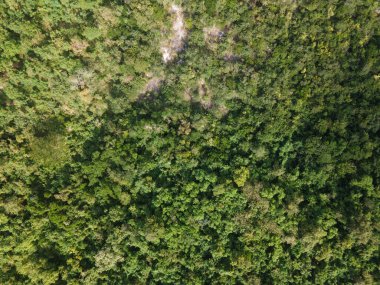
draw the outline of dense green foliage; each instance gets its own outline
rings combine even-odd
[[[176,2],[183,11],[170,13],[171,1],[124,0],[1,0],[0,5],[0,284],[380,284],[380,187],[379,133],[380,121],[380,33],[380,8],[377,0],[250,0],[188,1]],[[182,13],[186,32],[172,61],[163,62],[160,46],[172,33],[172,21]]]

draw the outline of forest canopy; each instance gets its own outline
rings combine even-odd
[[[379,135],[380,121],[380,3],[375,0],[192,0],[1,0],[0,5],[0,284],[325,284],[380,284],[380,139]]]

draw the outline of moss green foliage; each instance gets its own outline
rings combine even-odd
[[[379,156],[380,96],[380,6],[376,0],[282,0],[159,1],[139,0],[1,0],[0,5],[0,284],[380,284],[380,206],[380,161]],[[164,63],[161,48],[162,44],[173,45],[173,60]],[[183,17],[184,23],[174,28],[173,19]],[[173,11],[173,3],[182,9]]]

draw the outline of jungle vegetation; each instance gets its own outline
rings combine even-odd
[[[100,0],[0,0],[0,284],[362,284],[380,284],[380,148],[380,88],[380,4],[375,0]]]

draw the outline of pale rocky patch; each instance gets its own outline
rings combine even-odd
[[[143,94],[158,92],[161,86],[163,79],[158,77],[154,77],[149,80],[144,88],[144,89],[142,93]]]
[[[173,20],[171,30],[171,35],[167,40],[163,41],[160,49],[162,57],[164,63],[168,63],[175,59],[178,53],[183,49],[185,42],[187,34],[185,27],[184,17],[183,12],[181,7],[175,4],[172,4],[169,9],[169,12],[172,16]]]
[[[223,31],[218,27],[214,25],[213,26],[204,28],[203,30],[206,43],[214,43],[220,41],[224,35],[224,31]]]
[[[215,50],[218,46],[218,44],[222,39],[225,34],[225,32],[220,28],[215,25],[214,25],[210,27],[205,27],[203,30],[204,39],[206,46],[207,47],[212,50]]]

